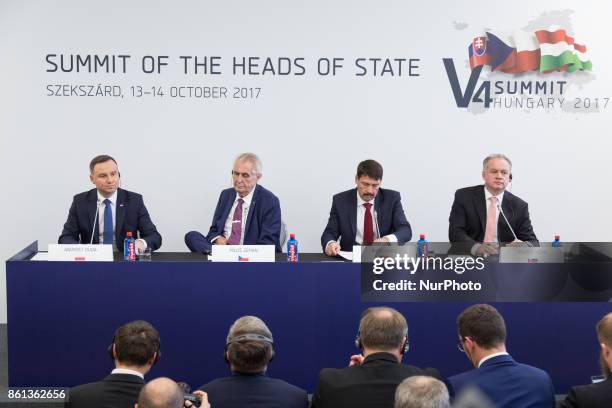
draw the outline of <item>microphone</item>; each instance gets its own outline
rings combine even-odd
[[[518,239],[508,220],[505,215],[499,203],[497,203],[497,207],[502,215],[505,221],[508,226],[514,237],[514,239],[518,241]]]
[[[93,244],[93,240],[95,232],[95,228],[98,216],[99,210],[100,205],[99,200],[96,200],[96,210],[93,223],[92,226],[92,232],[90,241],[90,245]]]
[[[381,233],[378,222],[377,212],[375,209],[373,213],[375,224],[376,229],[378,236],[378,238],[381,238]]]

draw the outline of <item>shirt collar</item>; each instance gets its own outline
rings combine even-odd
[[[358,208],[362,206],[363,206],[364,203],[366,203],[366,201],[362,199],[358,192],[359,191],[356,191],[357,197],[357,206]],[[375,198],[370,201],[367,203],[371,203],[373,208],[374,206]]]
[[[235,201],[236,201],[241,198],[244,200],[243,206],[247,207],[250,206],[254,193],[254,192],[257,187],[257,185],[255,185],[255,187],[244,197],[240,197],[238,193],[236,193]]]
[[[138,376],[144,380],[144,375],[140,372],[134,370],[122,368],[116,368],[112,370],[111,374],[126,374]]]
[[[481,359],[478,365],[478,368],[480,368],[483,363],[492,358],[504,355],[509,355],[509,353],[505,352],[497,352],[499,353],[494,353],[487,356]]]
[[[493,193],[492,195],[485,186],[484,188],[485,194],[485,200],[488,202],[491,197],[493,197]],[[495,196],[496,198],[497,196],[497,203],[501,206],[504,194],[504,191],[501,192],[501,193]]]
[[[113,206],[116,205],[117,197],[117,190],[115,190],[115,192],[109,197],[108,198],[111,202]],[[97,196],[98,202],[99,204],[103,203],[106,198],[98,191],[97,192]]]

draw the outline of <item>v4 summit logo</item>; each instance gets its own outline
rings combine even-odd
[[[554,82],[547,86],[548,79],[545,75],[557,72],[570,73],[592,70],[592,63],[587,54],[586,46],[578,43],[563,28],[552,27],[548,29],[529,32],[520,30],[508,34],[497,32],[486,32],[485,35],[475,37],[467,48],[471,73],[466,88],[462,91],[453,60],[445,57],[443,62],[457,106],[461,108],[467,108],[471,102],[484,104],[485,109],[493,102],[492,91],[497,95],[502,94],[528,93],[553,94]],[[503,81],[497,81],[493,91],[491,81],[485,80],[476,88],[484,66],[489,66],[491,72],[498,72],[513,76],[518,74],[535,73],[544,82],[518,81],[511,87],[504,89]],[[562,95],[565,81],[556,81]]]

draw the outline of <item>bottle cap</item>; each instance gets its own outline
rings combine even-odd
[[[425,234],[420,234],[420,239],[425,239]]]
[[[129,230],[126,234],[127,237],[132,237],[132,232],[130,231]]]
[[[295,234],[294,233],[290,233],[290,239],[295,239]]]
[[[555,235],[554,238],[556,240],[560,240],[560,235]]]

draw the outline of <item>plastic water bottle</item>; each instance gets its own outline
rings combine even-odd
[[[124,260],[129,261],[135,261],[136,259],[136,253],[135,240],[132,235],[132,232],[127,232],[126,237],[124,241]]]
[[[287,242],[287,261],[293,263],[298,262],[298,242],[295,238],[295,234],[291,232],[289,240]]]
[[[428,253],[428,242],[425,238],[425,234],[420,234],[420,238],[417,242],[417,257],[427,257]]]
[[[560,235],[555,235],[554,238],[554,240],[551,245],[553,247],[561,247],[562,245],[560,239]]]

